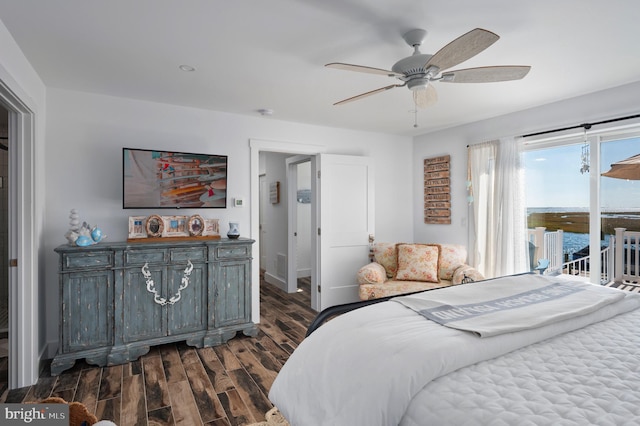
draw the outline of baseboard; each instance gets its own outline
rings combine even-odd
[[[43,348],[39,354],[38,361],[38,377],[41,377],[44,373],[49,374],[50,370],[50,365],[51,361],[57,352],[57,341],[53,342],[48,342]]]
[[[266,282],[275,286],[281,290],[285,292],[287,292],[287,284],[285,280],[281,278],[275,276],[267,272],[265,272],[264,277],[265,282]]]
[[[58,341],[50,341],[48,342],[47,342],[40,355],[41,355],[41,360],[44,356],[44,359],[53,359],[57,353],[58,345]]]
[[[297,278],[301,278],[310,277],[311,275],[311,269],[309,268],[305,268],[307,269],[298,269],[297,272]]]

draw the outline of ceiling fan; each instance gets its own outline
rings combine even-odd
[[[412,90],[416,108],[424,108],[437,102],[437,92],[431,83],[435,81],[450,83],[480,83],[516,80],[524,78],[530,70],[531,66],[491,66],[445,71],[475,56],[496,42],[500,38],[497,34],[480,28],[476,28],[452,41],[433,55],[420,53],[419,48],[427,34],[427,30],[415,29],[404,34],[403,38],[408,45],[414,48],[413,54],[396,62],[390,70],[343,63],[328,63],[326,67],[352,71],[383,75],[396,78],[404,83],[398,84],[393,84],[336,102],[334,105],[340,105],[395,88],[405,86]]]

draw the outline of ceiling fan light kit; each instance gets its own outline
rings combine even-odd
[[[414,48],[413,54],[398,61],[388,70],[372,67],[341,63],[328,63],[326,67],[344,70],[376,74],[399,79],[403,84],[394,84],[354,96],[335,103],[334,105],[340,105],[398,87],[406,87],[413,91],[414,104],[416,108],[425,108],[437,102],[437,94],[432,82],[438,81],[449,83],[483,83],[516,80],[524,78],[530,70],[530,66],[489,66],[449,71],[439,74],[475,56],[496,42],[500,38],[497,34],[480,28],[476,28],[452,41],[433,55],[421,53],[419,48],[427,35],[427,31],[422,29],[414,29],[404,34],[403,38],[408,45]]]

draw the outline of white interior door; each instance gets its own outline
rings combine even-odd
[[[286,166],[287,190],[288,223],[287,256],[288,262],[287,269],[287,293],[293,293],[297,291],[298,267],[298,246],[299,238],[297,204],[298,165],[304,162],[310,162],[310,156],[306,155],[299,155],[290,157],[285,160]]]
[[[318,226],[318,259],[319,271],[317,279],[321,309],[340,304],[352,302],[359,300],[356,276],[357,270],[368,262],[369,236],[374,234],[374,201],[373,160],[368,157],[322,154],[318,154],[316,162],[316,179],[319,197],[317,222]]]

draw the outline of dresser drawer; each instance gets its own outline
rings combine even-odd
[[[89,252],[67,253],[62,254],[62,271],[68,271],[81,269],[94,268],[107,267],[112,265],[114,257],[112,251],[87,251]]]
[[[148,250],[142,249],[138,250],[134,249],[124,251],[124,265],[142,265],[146,263],[166,263],[167,259],[167,250],[149,249]]]
[[[202,247],[196,247],[198,248],[184,249],[183,248],[177,249],[172,249],[170,252],[170,263],[186,263],[188,259],[192,262],[202,262],[206,261],[206,256],[207,252],[206,248]]]
[[[251,255],[251,245],[239,245],[237,246],[223,246],[216,247],[215,252],[215,259],[231,259],[246,258]]]

